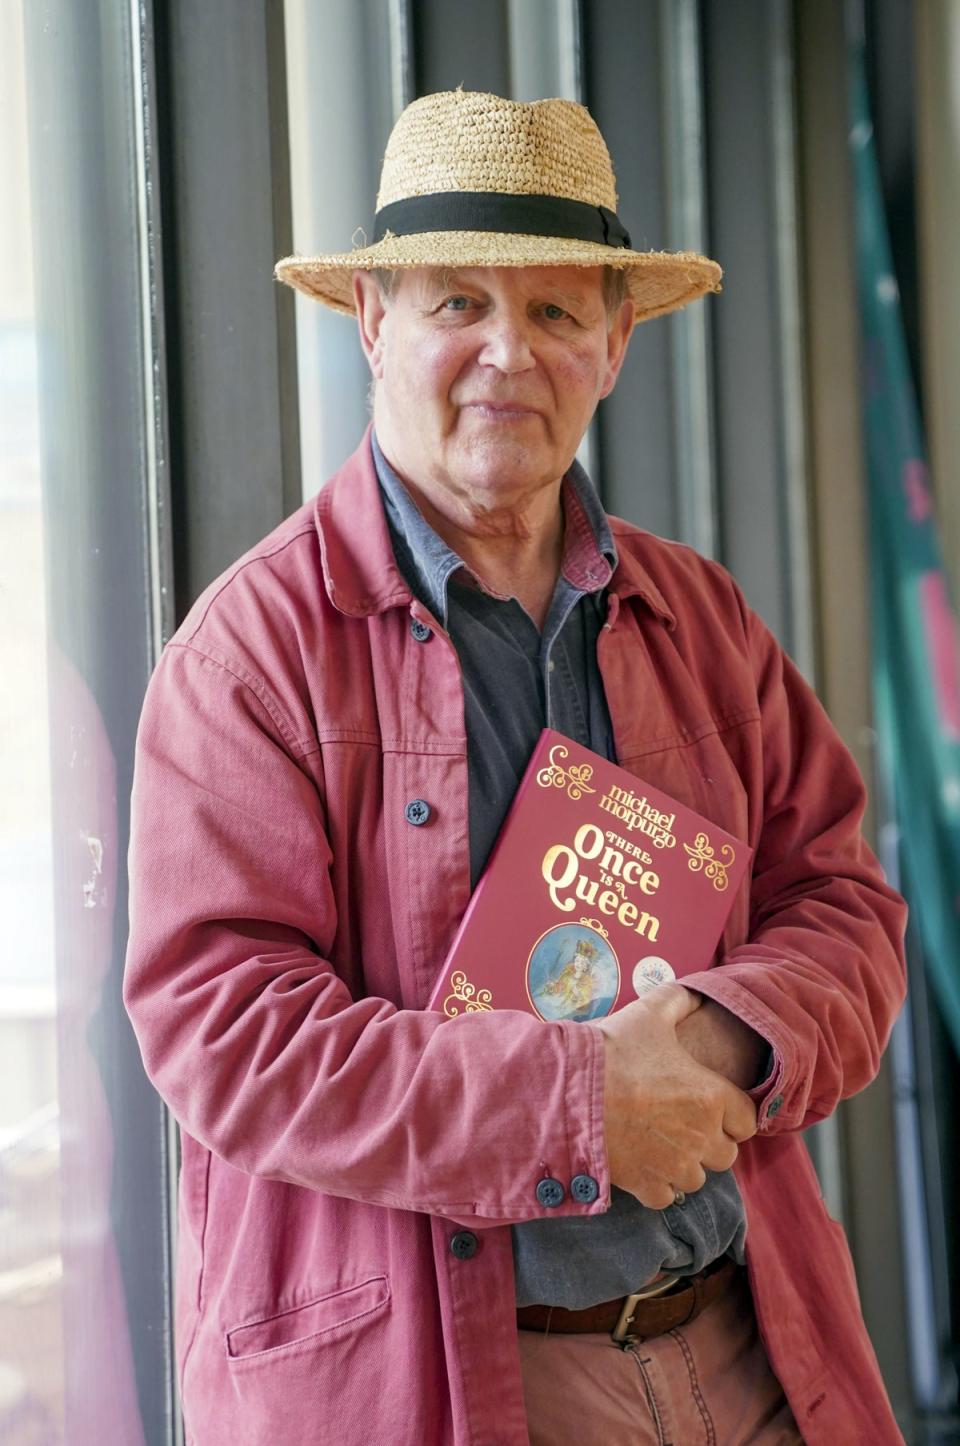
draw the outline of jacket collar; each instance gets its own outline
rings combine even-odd
[[[661,591],[642,562],[640,553],[648,547],[653,535],[635,526],[626,524],[619,519],[611,519],[613,535],[618,549],[618,566],[610,582],[609,593],[620,601],[636,596],[672,631],[677,627],[677,619]]]
[[[324,579],[330,600],[339,611],[351,617],[366,617],[412,601],[412,595],[396,564],[369,442],[372,426],[368,426],[359,447],[317,494],[314,515],[319,538]]]
[[[379,614],[394,606],[408,606],[414,598],[396,563],[371,449],[371,429],[369,425],[358,448],[318,493],[314,505],[314,517],[319,539],[324,580],[330,601],[341,612],[354,618]],[[655,614],[671,628],[676,627],[676,618],[637,555],[634,540],[647,535],[637,529],[614,523],[613,534],[617,544],[618,563],[609,583],[609,592],[621,600],[638,595]]]

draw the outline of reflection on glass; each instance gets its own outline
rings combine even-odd
[[[0,16],[0,87],[15,123],[1,131],[3,194],[14,199],[12,221],[0,230],[0,676],[15,683],[0,690],[0,916],[13,946],[0,951],[0,1440],[13,1445],[63,1440],[62,1283],[59,1110],[45,600],[32,281],[30,272],[22,42],[17,10],[6,6]]]
[[[138,1069],[118,996],[126,909],[126,800],[133,729],[148,669],[139,452],[143,420],[138,373],[137,250],[131,175],[133,111],[127,104],[132,53],[127,17],[95,25],[62,2],[0,6],[0,192],[6,200],[0,245],[0,678],[0,903],[5,946],[0,953],[0,1441],[5,1446],[140,1446],[146,1439],[140,1405],[151,1401],[151,1440],[165,1437],[168,1361],[164,1332],[161,1210],[137,1198],[163,1199],[158,1112]]]

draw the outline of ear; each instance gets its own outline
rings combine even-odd
[[[608,348],[607,368],[600,394],[601,399],[608,396],[614,387],[620,372],[634,327],[636,310],[635,303],[629,299],[624,301],[609,327],[607,340]]]
[[[381,379],[383,372],[383,359],[385,339],[383,328],[386,306],[378,284],[367,271],[357,270],[353,278],[353,292],[361,344],[374,380]]]

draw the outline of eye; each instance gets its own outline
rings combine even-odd
[[[551,303],[547,303],[543,308],[543,314],[549,320],[555,321],[568,319],[570,314],[558,305]]]
[[[471,304],[471,299],[463,295],[455,295],[445,299],[442,305],[442,309],[450,311],[464,311],[468,309]]]

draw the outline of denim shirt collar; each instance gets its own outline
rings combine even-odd
[[[372,454],[399,568],[413,591],[446,629],[448,621],[448,587],[451,576],[462,569],[481,586],[479,579],[428,523],[379,446],[375,432],[371,431]],[[608,585],[617,563],[617,552],[606,514],[590,478],[575,459],[563,480],[565,531],[561,576],[577,594],[596,593]]]

